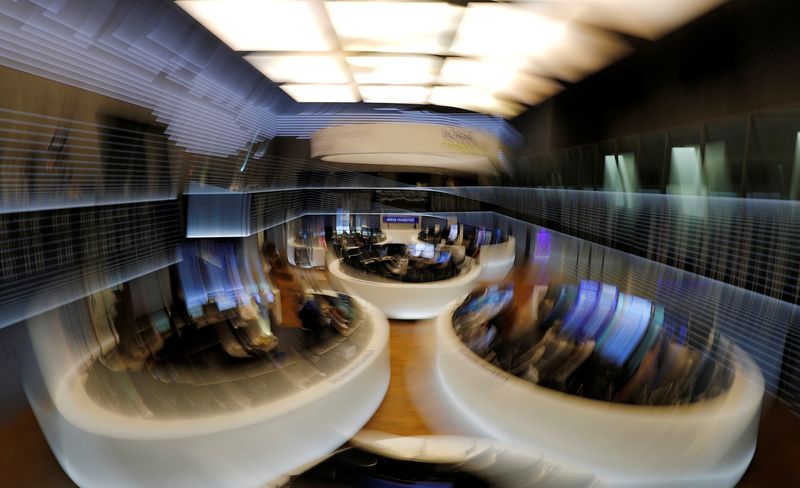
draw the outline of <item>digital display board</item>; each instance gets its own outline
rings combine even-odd
[[[419,223],[419,216],[401,215],[383,215],[383,222],[389,224],[415,224],[415,225]]]

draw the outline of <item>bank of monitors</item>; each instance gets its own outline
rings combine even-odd
[[[414,257],[420,257],[426,259],[433,259],[435,254],[435,245],[432,243],[423,242],[421,243],[415,243],[410,245],[409,248],[410,254]]]
[[[734,346],[714,329],[708,332],[708,339],[700,348],[686,345],[686,327],[667,320],[664,307],[645,298],[620,291],[615,285],[585,280],[576,285],[571,284],[537,287],[532,294],[509,299],[511,285],[491,287],[470,296],[454,313],[454,328],[464,343],[484,359],[511,373],[540,385],[577,395],[600,400],[650,405],[683,404],[717,396],[729,388],[733,378],[732,355]]]

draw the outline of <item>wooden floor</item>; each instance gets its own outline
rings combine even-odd
[[[379,408],[364,427],[362,434],[384,433],[401,436],[466,433],[453,415],[435,382],[437,377],[433,373],[434,341],[432,321],[391,321],[390,340],[391,378],[387,394]],[[66,487],[75,486],[64,473],[53,456],[30,410],[26,410],[13,417],[0,421],[0,486],[5,488],[18,487]],[[738,486],[746,488],[767,487],[800,486],[800,417],[794,415],[781,403],[767,398],[763,408],[756,454],[748,471]],[[280,280],[284,310],[290,311],[300,289],[297,280]],[[291,326],[299,325],[296,316],[288,314],[284,321]]]
[[[390,324],[390,345],[391,377],[388,392],[382,404],[363,429],[402,436],[448,434],[466,434],[457,424],[448,421],[450,415],[449,406],[440,396],[440,391],[435,384],[436,378],[433,368],[434,352],[433,324],[429,321],[421,322],[392,320]]]
[[[7,488],[31,488],[36,487],[49,488],[74,487],[76,486],[63,471],[53,455],[30,409],[27,409],[9,418],[3,419],[0,425],[0,486]]]

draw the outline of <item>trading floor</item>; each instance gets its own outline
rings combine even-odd
[[[390,320],[390,344],[391,378],[386,395],[374,414],[349,443],[369,451],[374,448],[377,453],[386,452],[380,443],[396,437],[470,435],[469,430],[453,416],[452,407],[442,395],[435,369],[435,337],[433,320]],[[756,451],[754,458],[738,487],[793,486],[800,482],[800,466],[795,462],[800,454],[800,443],[785,441],[800,435],[800,419],[781,402],[767,396],[763,404]],[[8,487],[46,486],[51,487],[76,486],[65,474],[54,458],[30,409],[13,418],[0,433],[0,444],[13,443],[16,447],[0,459],[0,477]],[[300,327],[300,322],[296,315],[297,301],[301,294],[300,281],[306,281],[322,288],[329,284],[326,271],[292,268],[287,269],[288,274],[274,274],[275,280],[281,289],[284,310],[289,311],[284,317],[284,327]],[[530,268],[518,267],[511,277],[517,286],[529,287],[525,279],[533,273]],[[312,483],[300,477],[292,480],[291,486],[316,486]]]
[[[530,488],[800,487],[800,13],[799,0],[0,0],[0,487],[169,488]]]

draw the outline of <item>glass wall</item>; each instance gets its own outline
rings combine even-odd
[[[516,186],[527,186],[578,189],[597,189],[616,192],[639,193],[662,193],[684,195],[762,198],[773,199],[800,199],[800,109],[748,114],[733,118],[707,121],[690,126],[677,127],[567,148],[561,148],[549,153],[530,152],[521,154],[516,161]]]

